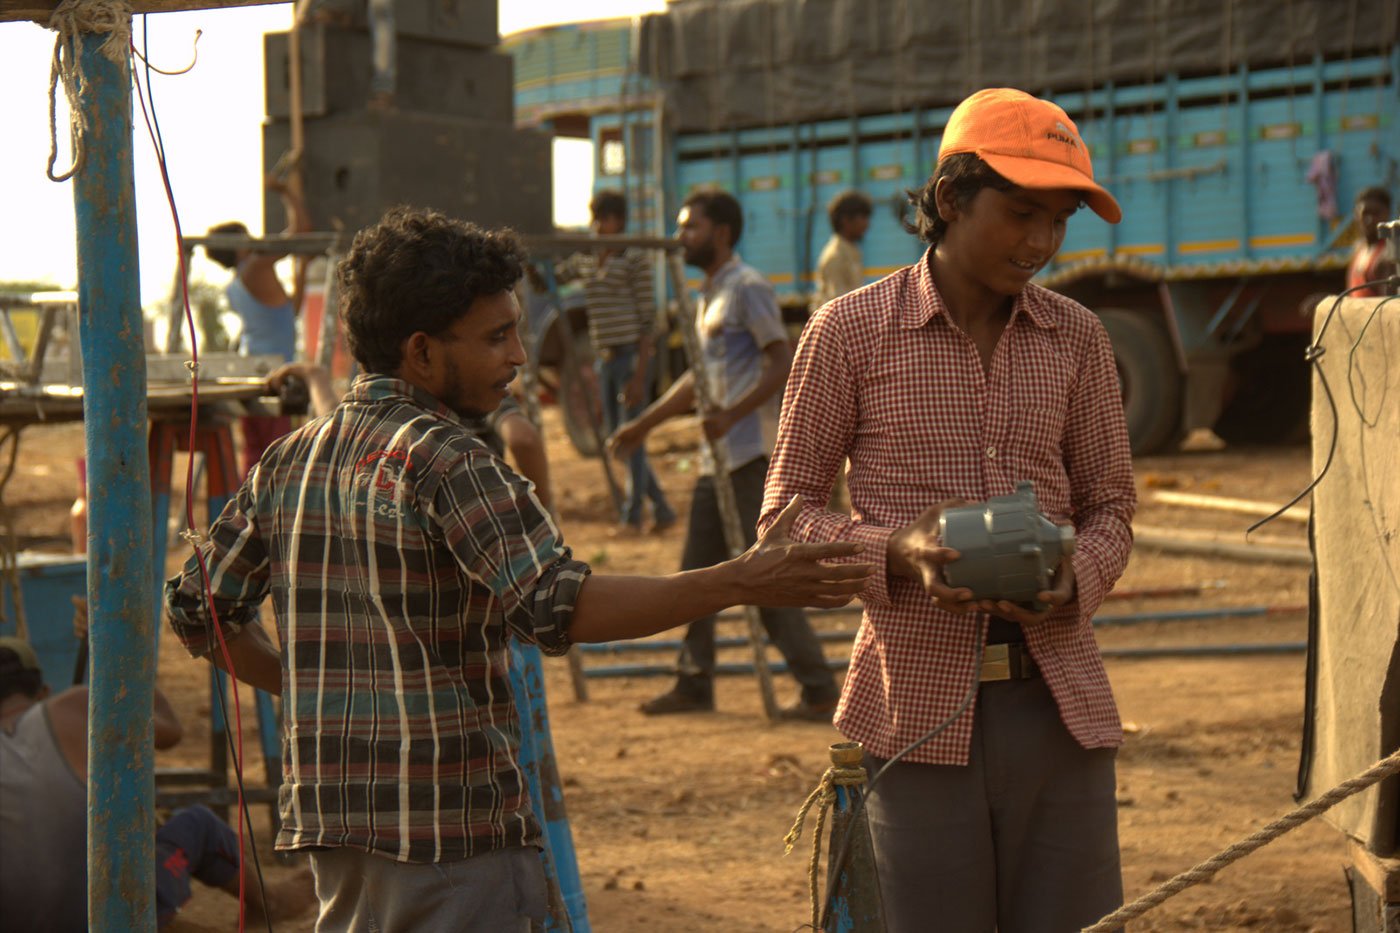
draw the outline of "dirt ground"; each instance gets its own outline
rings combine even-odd
[[[781,839],[828,762],[827,746],[841,737],[828,725],[765,722],[754,683],[745,676],[723,679],[714,715],[650,719],[636,712],[637,704],[667,687],[665,677],[588,678],[589,702],[575,701],[565,663],[549,662],[547,674],[554,739],[593,929],[605,933],[653,931],[793,931],[808,920],[807,838],[785,859]],[[1292,808],[1302,722],[1303,655],[1288,654],[1109,660],[1108,666],[1129,733],[1118,764],[1121,840],[1126,896],[1135,897]],[[1337,932],[1350,929],[1342,836],[1317,820],[1161,907],[1133,926],[1133,930],[1252,930]],[[1138,461],[1139,525],[1223,531],[1239,540],[1248,518],[1152,503],[1157,487],[1281,502],[1306,483],[1310,456],[1305,448],[1187,453]],[[1240,606],[1298,607],[1307,602],[1307,571],[1303,567],[1166,555],[1138,549],[1119,588],[1125,590],[1187,585],[1204,587],[1197,596],[1114,600],[1103,614]],[[614,536],[597,462],[575,456],[551,410],[547,420],[561,522],[575,553],[603,572],[665,572],[678,566],[683,529],[639,539]],[[6,491],[24,547],[63,549],[82,428],[68,424],[27,430],[15,476]],[[1244,619],[1142,624],[1101,629],[1104,648],[1302,642],[1306,617],[1297,611]],[[184,744],[157,759],[163,765],[202,765],[207,748],[209,700],[205,667],[187,659],[167,635],[161,643],[160,681],[187,725]],[[685,511],[696,467],[693,423],[675,423],[652,439],[658,474],[673,504]],[[199,890],[177,926],[187,931],[236,929],[237,907],[227,894]],[[253,820],[267,876],[276,881],[292,872],[269,855],[266,809],[257,809]],[[589,668],[625,663],[671,663],[671,651],[588,658]],[[823,630],[853,630],[855,617],[827,614],[815,622]],[[1278,522],[1266,533],[1304,544],[1302,525]],[[246,743],[250,775],[262,774],[250,726]],[[827,642],[829,657],[845,660],[848,641]],[[792,680],[779,676],[780,701],[795,698]],[[280,930],[310,929],[304,918],[277,925]],[[172,569],[184,559],[178,548],[169,553]]]

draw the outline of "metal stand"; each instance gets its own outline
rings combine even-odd
[[[682,258],[673,253],[667,256],[673,286],[681,312],[681,330],[693,378],[698,411],[702,418],[714,408],[714,401],[710,396],[693,308],[687,295]],[[714,466],[714,482],[727,545],[731,557],[737,557],[745,551],[745,540],[727,460],[722,446],[709,441],[702,433],[702,443],[707,444]],[[757,607],[747,605],[744,609],[753,657],[753,666],[766,716],[771,720],[777,720],[780,714],[776,701],[771,674],[765,652],[766,640]]]
[[[232,702],[233,694],[226,674],[210,664],[210,765],[208,769],[159,769],[156,774],[158,806],[179,807],[201,802],[212,807],[227,821],[229,807],[237,801],[236,793],[229,783],[228,726],[224,706]],[[188,420],[152,420],[148,442],[153,510],[153,552],[155,556],[155,616],[161,618],[167,534],[175,451],[189,448]],[[210,526],[234,495],[240,483],[230,423],[222,421],[197,426],[193,451],[204,454],[207,480],[207,521]],[[277,795],[281,780],[279,717],[270,694],[254,690],[264,768],[265,786],[250,787],[245,775],[245,803],[268,803],[272,831],[278,828]]]

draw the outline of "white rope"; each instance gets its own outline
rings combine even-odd
[[[1170,879],[1142,897],[1085,928],[1083,933],[1111,933],[1120,929],[1124,923],[1142,916],[1181,891],[1211,879],[1218,871],[1289,832],[1340,802],[1395,774],[1400,773],[1400,750],[1377,762],[1366,771],[1334,787],[1314,800],[1293,810],[1258,831],[1239,841],[1202,863]]]
[[[51,16],[47,27],[57,32],[51,63],[49,98],[49,113],[51,148],[46,172],[51,181],[60,182],[68,180],[81,171],[85,161],[84,139],[88,126],[80,103],[87,86],[82,67],[78,39],[80,33],[108,34],[99,52],[116,65],[127,59],[131,42],[131,9],[128,0],[62,0]],[[61,80],[70,112],[70,141],[72,152],[72,165],[65,173],[55,175],[57,156],[57,88]]]

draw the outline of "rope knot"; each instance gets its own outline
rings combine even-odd
[[[819,930],[821,906],[818,879],[821,851],[821,841],[827,813],[836,802],[838,786],[864,786],[867,780],[867,773],[864,767],[845,768],[833,766],[827,769],[816,787],[800,807],[793,826],[784,837],[784,855],[790,854],[800,837],[807,817],[813,806],[817,807],[812,838],[813,849],[809,864],[809,886],[812,909],[812,930]]]
[[[46,172],[51,181],[60,182],[70,179],[81,170],[85,161],[84,138],[88,128],[87,119],[82,107],[82,95],[88,88],[79,53],[79,33],[107,34],[98,51],[113,64],[120,65],[127,61],[131,44],[131,10],[129,0],[62,0],[52,13],[47,26],[57,32],[51,63],[49,106],[51,148]],[[57,156],[57,88],[61,81],[70,112],[70,140],[73,156],[72,166],[65,172],[55,175]]]
[[[204,538],[199,532],[191,528],[187,528],[180,533],[180,537],[188,543],[192,548],[197,549],[202,545]]]

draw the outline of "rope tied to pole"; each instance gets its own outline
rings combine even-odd
[[[809,812],[816,807],[812,838],[813,843],[812,854],[809,861],[809,886],[812,914],[812,930],[820,930],[821,896],[818,880],[821,851],[821,842],[827,813],[835,804],[837,797],[836,788],[842,786],[864,786],[867,780],[867,773],[864,767],[844,767],[832,766],[827,769],[817,786],[799,808],[794,824],[784,838],[784,855],[790,854],[800,837]]]
[[[1145,914],[1173,896],[1195,885],[1209,880],[1223,868],[1282,836],[1342,801],[1400,772],[1400,749],[1362,773],[1334,787],[1311,802],[1293,810],[1202,863],[1168,880],[1152,891],[1084,929],[1083,933],[1109,933],[1118,929],[1124,924]]]
[[[84,139],[88,126],[80,102],[87,86],[79,52],[79,33],[108,34],[98,51],[114,64],[120,64],[127,59],[131,45],[131,8],[128,0],[61,0],[46,25],[57,32],[51,63],[49,98],[49,123],[51,146],[46,172],[49,179],[55,182],[66,181],[81,171],[85,161]],[[70,112],[70,141],[72,152],[72,164],[66,172],[55,174],[55,165],[58,157],[57,128],[57,89],[61,81]]]

